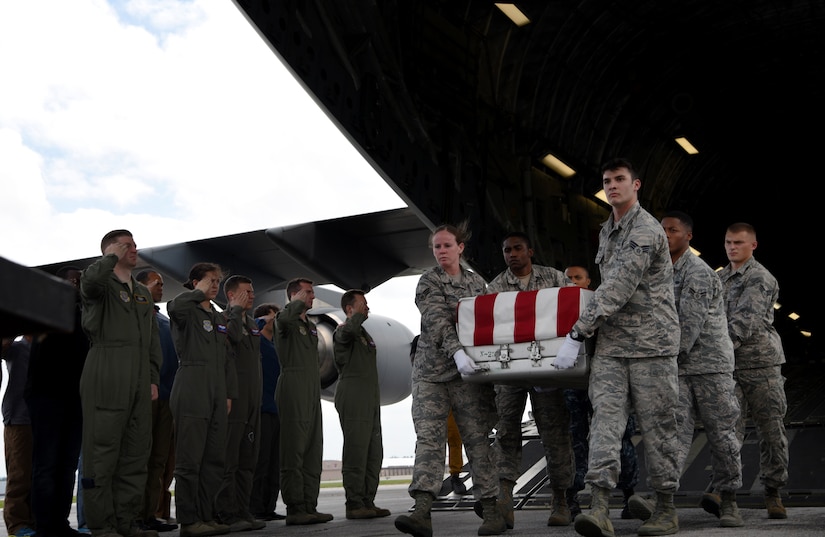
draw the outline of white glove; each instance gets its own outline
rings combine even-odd
[[[469,357],[463,349],[459,349],[454,353],[453,358],[460,374],[465,375],[472,375],[482,369]]]
[[[578,357],[582,342],[572,339],[570,335],[568,334],[561,346],[552,365],[557,369],[568,369],[574,366]]]

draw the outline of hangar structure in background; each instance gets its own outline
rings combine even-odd
[[[494,2],[477,0],[347,1],[235,0],[242,13],[351,142],[428,226],[468,219],[474,235],[467,252],[473,267],[489,279],[504,268],[499,243],[504,232],[525,230],[535,241],[537,261],[560,268],[572,262],[593,264],[599,227],[610,208],[593,196],[601,187],[600,163],[616,155],[632,159],[642,175],[641,204],[659,218],[668,209],[684,210],[696,220],[694,245],[713,268],[726,264],[723,242],[726,226],[739,220],[754,224],[759,235],[756,257],[778,277],[781,291],[776,323],[790,356],[822,358],[822,311],[812,299],[812,278],[803,273],[813,255],[810,236],[815,228],[814,174],[818,172],[825,83],[825,4],[818,0],[687,0],[679,3],[620,0],[537,1],[516,3],[528,22],[517,26]],[[699,152],[690,155],[674,140],[686,137]],[[565,172],[545,158],[548,154],[571,168]]]

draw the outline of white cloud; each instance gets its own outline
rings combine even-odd
[[[0,85],[0,127],[18,133],[23,145],[41,156],[40,177],[44,192],[25,201],[39,211],[17,215],[15,229],[43,231],[33,219],[60,214],[81,219],[72,230],[99,236],[107,229],[101,216],[88,228],[84,208],[108,212],[117,220],[133,215],[136,220],[171,225],[160,244],[404,206],[314,103],[230,1],[130,4],[123,13],[97,1],[7,2],[0,5],[0,70],[10,82]],[[45,262],[43,252],[28,252],[17,242],[0,254],[32,264]],[[147,223],[131,227],[144,246],[158,245],[145,240]],[[53,257],[45,261],[57,261],[68,254],[56,244]],[[20,176],[10,163],[3,163],[4,173]],[[160,26],[169,31],[160,39],[153,32]],[[59,244],[68,248],[76,239]]]
[[[405,206],[401,200],[356,151],[284,67],[232,2],[224,0],[104,2],[100,0],[7,1],[0,2],[0,185],[0,256],[22,264],[37,265],[99,255],[99,237],[112,228],[132,229],[139,248]],[[415,277],[384,283],[369,294],[373,311],[399,320],[418,334],[418,313],[413,303]],[[386,456],[412,456],[415,440],[407,401],[382,408]],[[325,403],[325,458],[340,458],[341,437],[335,408]]]

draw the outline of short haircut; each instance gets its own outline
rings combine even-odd
[[[135,278],[138,282],[146,284],[148,280],[150,275],[158,272],[154,270],[141,270],[135,277]]]
[[[676,210],[666,212],[663,218],[674,218],[680,221],[689,231],[693,232],[693,220],[687,213]]]
[[[271,311],[277,313],[280,311],[280,307],[274,303],[263,303],[256,307],[253,312],[253,317],[257,318],[265,316]]]
[[[363,296],[366,294],[363,290],[357,289],[350,289],[343,294],[341,298],[341,307],[346,313],[346,307],[354,304],[357,296]]]
[[[588,268],[585,264],[575,263],[568,265],[565,268],[563,272],[565,272],[566,274],[567,269],[574,268],[580,268],[584,270],[588,279],[590,276],[590,272]]]
[[[756,238],[756,232],[754,227],[750,224],[742,222],[738,222],[728,226],[727,231],[734,233],[747,232],[751,234]]]
[[[246,276],[240,275],[233,275],[226,279],[223,285],[225,294],[229,292],[234,292],[238,288],[241,283],[247,283],[252,284],[252,280]]]
[[[618,169],[623,167],[627,169],[630,173],[631,179],[637,179],[639,178],[638,174],[632,164],[628,159],[624,158],[613,158],[602,164],[601,168],[601,172],[603,175],[605,171],[614,171]]]
[[[119,230],[114,230],[107,233],[104,236],[101,240],[101,252],[104,252],[107,247],[111,244],[117,242],[118,238],[123,236],[134,237],[130,231],[123,229],[117,229]]]
[[[184,283],[184,287],[190,289],[194,289],[194,280],[202,280],[207,273],[212,272],[216,272],[220,275],[222,275],[222,268],[217,264],[209,262],[200,262],[192,266],[189,272],[188,281]]]
[[[502,246],[507,239],[512,238],[522,239],[524,241],[528,248],[532,248],[532,244],[530,238],[526,233],[518,231],[514,231],[507,234],[503,237],[502,242]]]
[[[291,300],[292,296],[301,290],[301,284],[304,283],[311,285],[313,285],[313,281],[306,278],[299,277],[293,279],[288,282],[286,290],[287,294],[287,298]]]

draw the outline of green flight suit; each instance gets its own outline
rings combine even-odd
[[[176,517],[181,525],[188,525],[199,521],[209,522],[215,519],[214,502],[221,485],[224,472],[227,425],[227,399],[237,398],[237,377],[231,354],[227,356],[226,325],[223,315],[211,307],[207,311],[199,305],[207,298],[202,291],[195,289],[181,294],[167,304],[173,339],[179,359],[179,365],[170,397],[170,405],[174,420],[176,445],[174,475],[176,484],[175,489]]]
[[[281,421],[280,450],[280,474],[281,494],[289,514],[310,513],[316,512],[322,468],[323,448],[323,436],[318,355],[318,336],[315,324],[300,317],[306,307],[303,301],[291,301],[276,315],[275,334],[275,343],[281,366],[281,372],[276,388],[275,397]]]
[[[228,418],[228,425],[225,466],[223,481],[217,501],[217,510],[223,523],[231,523],[234,518],[251,519],[250,500],[254,475],[260,448],[260,440],[261,400],[263,387],[260,354],[260,332],[252,318],[239,306],[235,306],[225,311],[229,345],[228,352],[234,355],[234,361],[237,373],[238,395],[232,402],[232,408]]]
[[[333,336],[335,365],[339,372],[334,401],[343,434],[342,470],[347,510],[373,506],[378,486],[383,457],[383,450],[380,414],[380,396],[376,358],[377,352],[375,342],[361,324],[368,318],[362,313],[355,313],[336,329]]]
[[[144,489],[147,477],[147,462],[151,445],[151,384],[159,384],[159,370],[162,359],[157,321],[154,314],[154,302],[148,289],[133,278],[129,284],[121,282],[113,271],[118,261],[116,254],[109,254],[92,263],[82,274],[80,284],[82,304],[82,325],[90,340],[90,347],[79,385],[83,418],[82,440],[84,508],[87,524],[93,534],[116,533],[127,536],[135,531],[134,523],[141,515]]]

